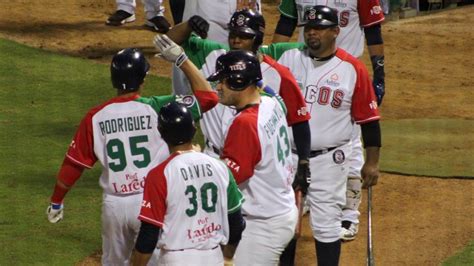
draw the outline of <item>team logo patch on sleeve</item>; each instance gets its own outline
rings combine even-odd
[[[181,95],[176,97],[176,101],[183,104],[187,107],[190,107],[194,105],[195,101],[195,100],[194,96],[188,95],[183,96]]]
[[[339,149],[335,151],[334,150],[333,157],[333,161],[337,164],[342,164],[345,160],[345,155],[343,151]]]

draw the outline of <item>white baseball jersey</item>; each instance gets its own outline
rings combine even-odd
[[[262,74],[264,83],[282,96],[288,111],[287,116],[287,121],[290,126],[300,122],[309,120],[310,116],[306,109],[306,106],[300,89],[296,83],[294,78],[290,71],[268,56],[264,56],[261,65]],[[201,71],[206,78],[215,72],[216,61],[219,56],[224,54],[229,50],[228,46],[223,45],[219,43],[202,39],[192,35],[183,45],[186,53],[190,59]],[[206,139],[207,146],[211,148],[208,154],[214,153],[212,148],[221,151],[223,147],[227,129],[230,122],[228,118],[234,116],[234,110],[219,103],[216,107],[203,114],[203,118],[201,121],[201,128]],[[211,86],[215,89],[217,83],[211,83]]]
[[[380,5],[379,0],[282,0],[279,8],[280,12],[286,16],[293,18],[297,18],[300,26],[304,24],[304,14],[307,9],[316,5],[325,5],[338,10],[340,32],[336,41],[336,46],[343,49],[355,57],[359,57],[363,54],[364,46],[364,33],[363,28],[382,22],[384,18],[383,12]],[[303,32],[303,28],[300,28],[298,42],[304,42]]]
[[[137,93],[128,98],[118,97],[114,98],[101,105],[90,110],[82,121],[66,155],[71,160],[82,167],[91,168],[98,159],[102,166],[102,172],[99,183],[106,194],[123,195],[142,193],[146,175],[151,168],[166,159],[169,153],[168,147],[161,137],[157,129],[157,113],[164,104],[176,100],[182,101],[188,106],[196,119],[201,116],[200,107],[193,96],[187,96],[181,99],[171,96],[140,97]]]
[[[308,110],[313,118],[309,121],[311,129],[311,150],[319,150],[339,146],[348,142],[351,138],[354,123],[361,124],[380,119],[374,93],[367,70],[363,63],[341,49],[337,50],[336,55],[328,61],[317,61],[310,58],[303,44],[293,43],[280,43],[271,45],[266,51],[278,59],[279,63],[288,67],[294,75],[298,83],[302,87]]]
[[[163,230],[158,242],[158,246],[166,250],[196,249],[201,250],[210,250],[221,244],[226,244],[229,236],[228,214],[239,210],[243,199],[241,194],[230,171],[222,161],[194,151],[174,152],[166,161],[150,171],[147,178],[139,219],[162,228]]]
[[[265,219],[289,213],[295,207],[295,199],[293,190],[291,186],[294,174],[294,166],[291,154],[291,143],[289,137],[289,130],[285,116],[285,106],[277,97],[261,96],[260,104],[253,105],[239,112],[234,118],[226,136],[222,157],[233,172],[236,180],[245,198],[242,208],[242,213],[252,217]]]

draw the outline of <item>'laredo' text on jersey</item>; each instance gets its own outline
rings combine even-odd
[[[196,249],[200,250],[211,249],[221,244],[226,244],[229,236],[228,213],[232,213],[240,209],[243,198],[230,171],[222,161],[194,151],[187,151],[174,153],[164,162],[149,172],[147,179],[139,219],[162,228],[163,230],[158,243],[159,247],[167,250]]]
[[[69,148],[66,156],[75,163],[87,168],[92,168],[98,159],[103,167],[99,183],[105,193],[119,195],[142,193],[146,175],[150,169],[166,159],[169,154],[168,147],[161,137],[157,129],[158,118],[157,114],[162,106],[172,101],[180,101],[187,105],[196,120],[201,117],[201,111],[199,105],[194,96],[185,96],[181,98],[173,96],[167,96],[141,97],[136,94],[128,98],[116,97],[99,106],[91,109],[83,119]]]

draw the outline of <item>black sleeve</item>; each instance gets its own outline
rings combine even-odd
[[[297,24],[297,19],[295,19],[282,15],[280,15],[280,18],[277,24],[275,31],[275,33],[286,36],[290,37],[292,36]]]
[[[293,125],[292,124],[293,136],[299,160],[308,160],[310,151],[311,143],[311,134],[310,130],[309,123],[308,121],[304,121]]]
[[[381,24],[377,24],[364,28],[365,37],[367,42],[367,44],[368,46],[373,45],[383,44],[382,34],[381,29]]]
[[[378,120],[377,121],[373,121],[368,123],[362,124],[361,125],[362,136],[364,144],[364,147],[381,147],[381,133],[380,124]]]
[[[229,230],[230,231],[228,244],[233,245],[237,245],[241,239],[242,233],[246,226],[246,223],[241,213],[241,212],[240,208],[238,211],[231,213],[228,214]]]
[[[161,228],[155,225],[148,223],[142,221],[141,224],[140,230],[136,241],[135,248],[138,252],[145,254],[149,254],[153,252],[156,247],[161,230]]]

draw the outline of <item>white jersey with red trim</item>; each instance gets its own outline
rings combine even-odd
[[[306,105],[300,89],[296,83],[292,73],[285,67],[279,64],[274,59],[264,54],[261,64],[263,83],[279,94],[284,101],[288,111],[287,116],[287,121],[290,126],[300,122],[309,120],[310,116],[306,109]],[[201,128],[206,139],[207,146],[205,152],[214,156],[219,154],[212,151],[214,147],[217,151],[221,151],[224,145],[225,136],[229,123],[229,118],[233,117],[235,113],[234,110],[221,104],[217,104],[214,108],[203,114],[203,118],[201,121]],[[206,78],[215,72],[216,61],[218,57],[224,54],[229,50],[228,46],[208,40],[202,39],[196,36],[192,36],[182,45],[190,59],[201,71]],[[214,88],[218,84],[214,82],[210,84]]]
[[[158,117],[157,113],[163,105],[172,101],[181,101],[190,109],[195,119],[201,116],[200,106],[194,96],[185,96],[181,98],[169,95],[165,96],[141,97],[137,94],[127,98],[116,97],[97,107],[90,110],[82,121],[67,152],[66,156],[75,163],[87,168],[92,168],[98,159],[103,167],[99,183],[105,194],[124,195],[142,193],[147,173],[154,166],[166,159],[169,154],[168,147],[157,130]]]
[[[262,96],[259,104],[244,109],[235,116],[229,128],[226,138],[222,157],[233,172],[245,199],[242,209],[243,214],[259,218],[269,218],[291,212],[295,205],[295,199],[293,190],[291,185],[294,177],[294,164],[291,154],[290,134],[285,115],[285,105],[276,97]]]
[[[243,198],[230,171],[222,161],[195,151],[175,152],[165,161],[149,172],[147,179],[139,219],[162,228],[162,232],[157,245],[166,250],[196,249],[201,250],[209,250],[221,244],[226,244],[229,236],[228,214],[240,209]]]
[[[317,5],[325,5],[338,10],[340,32],[336,41],[336,46],[341,48],[356,57],[360,57],[363,53],[365,40],[363,28],[375,24],[382,22],[384,18],[383,12],[380,5],[379,0],[289,0],[295,2],[296,6],[298,21],[298,25],[304,24],[304,13],[309,7]],[[304,41],[303,32],[303,28],[300,28],[298,41],[302,42]],[[283,9],[281,5],[279,9]]]
[[[326,61],[317,61],[308,56],[307,49],[295,49],[288,50],[282,54],[278,62],[289,67],[298,82],[302,87],[308,109],[312,117],[310,121],[311,135],[311,150],[319,150],[343,145],[351,139],[353,127],[353,123],[361,124],[380,119],[375,96],[367,70],[364,64],[343,50],[338,48],[335,56]]]

